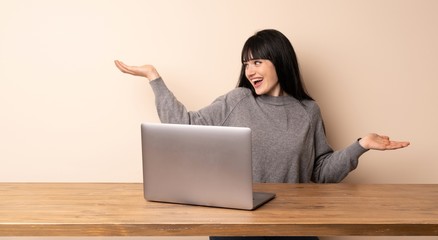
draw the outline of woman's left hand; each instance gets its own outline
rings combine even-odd
[[[366,149],[381,150],[393,150],[406,147],[410,145],[410,142],[404,141],[393,141],[387,136],[382,136],[375,133],[370,133],[364,137],[359,140],[359,144],[364,148]]]

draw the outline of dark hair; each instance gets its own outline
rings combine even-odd
[[[278,31],[273,29],[266,29],[256,33],[247,40],[244,45],[242,50],[241,57],[242,67],[237,87],[242,87],[249,88],[256,97],[257,95],[252,85],[248,80],[245,74],[245,67],[244,63],[252,59],[266,59],[271,61],[275,67],[281,89],[288,94],[299,100],[313,100],[305,89],[302,82],[296,55],[292,45],[285,35]]]

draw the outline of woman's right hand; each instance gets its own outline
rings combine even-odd
[[[145,77],[150,81],[154,80],[160,77],[154,66],[150,65],[136,66],[129,66],[118,60],[114,60],[116,66],[121,72],[129,74],[136,76],[140,76]]]

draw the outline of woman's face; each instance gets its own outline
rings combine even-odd
[[[266,59],[252,59],[244,62],[245,70],[245,74],[247,78],[250,82],[254,88],[257,95],[261,95],[280,96],[284,94],[279,84],[278,79],[276,72],[275,67],[271,61]]]

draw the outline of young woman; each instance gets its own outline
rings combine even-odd
[[[382,150],[398,149],[408,146],[409,142],[390,141],[389,137],[371,133],[355,141],[351,145],[340,151],[334,151],[327,142],[324,126],[319,107],[304,89],[301,78],[296,55],[290,42],[281,32],[271,29],[266,29],[258,32],[247,40],[243,47],[241,56],[242,66],[240,77],[236,88],[224,95],[219,97],[211,104],[197,111],[188,111],[174,96],[156,70],[152,65],[134,66],[129,66],[119,61],[115,61],[116,65],[122,72],[147,78],[154,92],[158,114],[162,123],[169,123],[248,127],[252,129],[253,155],[253,176],[255,182],[296,183],[306,183],[310,182],[325,183],[337,183],[346,177],[348,173],[357,167],[359,157],[369,149]]]

